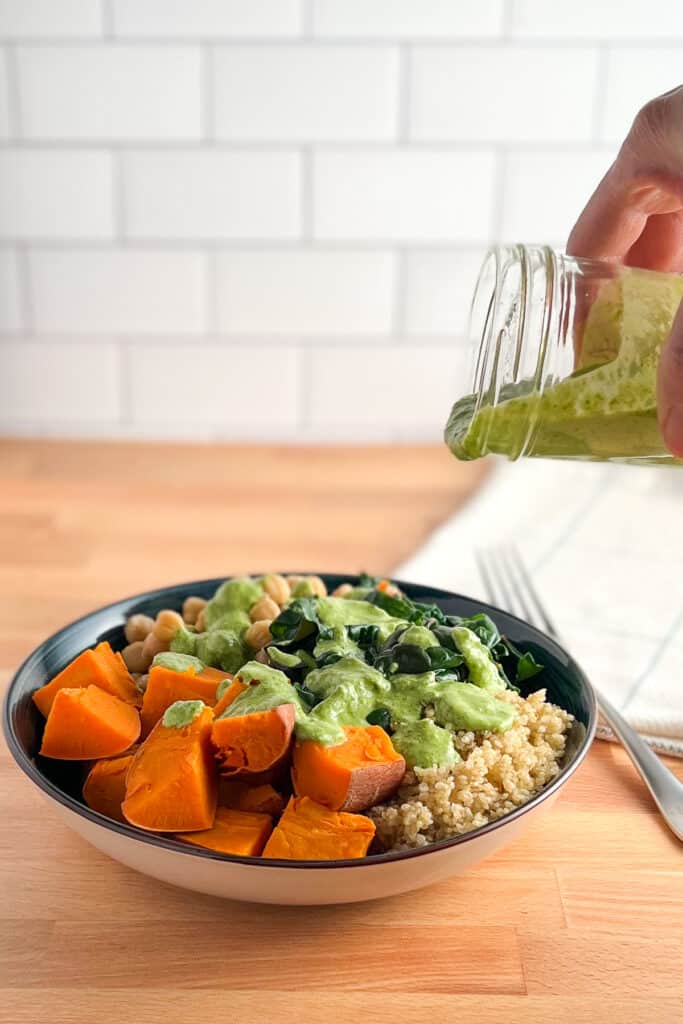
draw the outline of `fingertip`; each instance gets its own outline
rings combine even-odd
[[[664,415],[661,425],[662,434],[666,446],[673,455],[678,458],[683,457],[683,403],[669,408]]]
[[[674,319],[671,332],[661,355],[658,373],[658,416],[661,432],[665,443],[670,452],[677,457],[683,457],[683,301]]]

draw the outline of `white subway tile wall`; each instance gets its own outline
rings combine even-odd
[[[485,246],[495,240],[564,243],[572,223],[608,166],[640,105],[683,81],[683,7],[679,0],[575,0],[567,6],[532,0],[69,0],[0,0],[0,433],[257,440],[438,440],[452,398],[469,388],[468,305]]]
[[[512,6],[512,33],[514,37],[526,38],[559,36],[566,39],[639,40],[643,38],[670,39],[672,35],[680,34],[682,12],[678,0],[616,0],[574,0],[569,4],[550,3],[546,0],[517,0]]]
[[[500,234],[503,241],[513,242],[521,238],[531,242],[546,243],[561,247],[566,243],[567,228],[577,216],[616,155],[614,149],[596,148],[584,151],[512,150],[505,156],[505,172],[503,176],[502,207]]]
[[[453,3],[446,0],[313,0],[313,16],[316,35],[358,38],[400,38],[407,39],[428,37],[435,38],[453,38],[500,35],[503,26],[503,14],[504,0],[459,0]]]
[[[301,402],[300,353],[296,346],[272,347],[257,345],[247,347],[202,341],[197,343],[159,344],[132,346],[129,353],[132,386],[131,397],[133,415],[143,424],[161,424],[167,431],[172,429],[179,409],[183,410],[182,423],[184,427],[212,428],[221,433],[234,433],[240,438],[290,435],[298,425],[298,412]],[[174,373],[166,378],[164,387],[159,387],[160,367],[173,363]]]
[[[146,37],[183,39],[188,38],[261,36],[266,37],[299,36],[302,25],[302,12],[299,0],[111,0],[113,7],[113,21],[116,34],[125,37]]]
[[[485,254],[485,248],[444,250],[413,248],[406,252],[404,257],[405,281],[402,293],[404,327],[407,334],[424,336],[443,335],[460,340],[465,335],[470,303],[479,270]]]
[[[399,59],[393,48],[373,46],[299,45],[217,47],[212,54],[214,71],[213,90],[214,129],[218,139],[258,142],[266,141],[309,142],[375,140],[390,141],[395,136],[398,113]]]
[[[136,152],[123,154],[124,233],[127,237],[145,239],[295,239],[301,234],[301,156],[295,151],[244,151],[222,152],[206,148],[190,152]]]
[[[199,335],[206,328],[205,265],[206,258],[202,252],[155,249],[105,248],[34,248],[28,254],[28,275],[33,301],[34,328],[37,334],[68,332],[83,335],[186,333]]]
[[[381,239],[410,242],[447,241],[489,241],[491,237],[494,190],[495,154],[491,151],[453,153],[405,148],[344,151],[328,150],[315,155],[313,163],[313,234],[316,239],[370,241]]]
[[[22,137],[28,140],[166,140],[197,140],[201,133],[201,54],[198,46],[117,45],[104,43],[100,45],[19,45],[16,54],[18,87]]]
[[[416,47],[410,61],[409,85],[411,94],[410,125],[411,137],[418,141],[435,140],[471,142],[587,142],[591,138],[593,105],[597,82],[598,51],[588,47],[526,46],[520,45]]]
[[[4,239],[111,239],[114,231],[112,155],[104,151],[69,151],[44,148],[24,149],[16,148],[0,149],[0,237]]]
[[[311,417],[319,427],[336,436],[366,428],[377,439],[387,439],[392,429],[419,438],[438,436],[447,418],[454,392],[466,388],[467,353],[453,345],[431,346],[412,339],[410,343],[393,350],[370,343],[358,348],[345,350],[327,345],[318,347],[312,352],[309,403]],[[401,409],[401,418],[396,420],[396,409]]]
[[[0,37],[11,39],[92,37],[97,38],[102,36],[101,11],[101,0],[0,0]]]
[[[637,47],[626,46],[610,50],[607,55],[605,104],[601,124],[601,136],[609,141],[619,142],[628,131],[638,109],[646,99],[663,93],[683,82],[683,46],[679,46]],[[641,76],[645,77],[651,86],[644,97],[640,86]],[[683,35],[683,5],[679,10],[678,19]]]
[[[320,335],[389,334],[392,329],[393,305],[396,288],[395,257],[391,252],[383,251],[302,249],[287,250],[237,251],[217,254],[216,283],[219,329],[226,334],[273,335]]]
[[[85,421],[115,423],[120,405],[119,353],[113,343],[105,343],[96,347],[84,342],[13,341],[2,344],[2,371],[0,375],[0,426],[55,420],[66,423]]]

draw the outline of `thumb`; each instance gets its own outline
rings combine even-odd
[[[669,338],[661,354],[658,372],[658,416],[661,433],[670,452],[677,457],[683,457],[683,301],[675,317]]]

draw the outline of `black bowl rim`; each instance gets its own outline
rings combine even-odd
[[[468,832],[417,848],[356,858],[315,861],[292,860],[231,855],[184,843],[160,833],[145,832],[131,825],[117,822],[89,808],[61,790],[43,774],[24,751],[15,733],[10,710],[12,692],[18,684],[27,665],[39,652],[78,625],[97,615],[130,603],[156,599],[162,595],[183,591],[190,595],[194,588],[220,585],[228,577],[224,576],[174,584],[135,594],[100,607],[74,620],[47,638],[26,657],[13,676],[5,694],[3,713],[3,730],[8,747],[17,765],[46,796],[94,824],[131,840],[172,852],[198,858],[262,869],[320,870],[380,867],[385,864],[414,859],[458,846],[491,833],[518,819],[550,798],[568,781],[584,759],[594,739],[598,717],[597,697],[591,683],[579,665],[559,642],[526,621],[499,607],[459,593],[391,577],[402,588],[423,589],[436,598],[469,600],[488,613],[501,614],[522,624],[561,652],[567,660],[568,666],[577,676],[588,697],[589,705],[589,719],[585,734],[569,763],[563,767],[553,781],[523,805],[495,820]],[[355,573],[316,573],[323,578],[340,577],[351,582],[359,578]],[[310,572],[299,575],[314,575]]]

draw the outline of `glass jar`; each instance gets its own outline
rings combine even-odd
[[[446,442],[458,458],[471,459],[495,452],[513,459],[524,456],[665,463],[676,463],[664,445],[657,423],[656,380],[659,355],[683,295],[683,276],[624,267],[601,261],[569,257],[544,246],[496,246],[487,253],[476,286],[470,316],[469,334],[475,347],[473,393],[455,403],[446,430]]]

